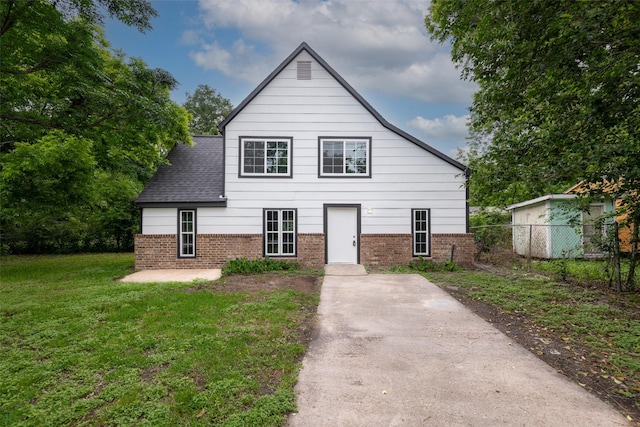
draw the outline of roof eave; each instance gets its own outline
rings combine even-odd
[[[138,208],[161,208],[165,207],[174,208],[184,208],[207,207],[227,207],[227,199],[219,201],[198,201],[190,202],[186,201],[174,202],[161,202],[163,201],[155,202],[134,202]]]
[[[543,196],[515,204],[510,205],[505,208],[507,210],[511,210],[540,203],[545,202],[549,200],[569,200],[578,197],[574,194],[551,194]]]

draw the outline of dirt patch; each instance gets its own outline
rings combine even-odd
[[[185,291],[188,292],[195,292],[205,290],[221,293],[257,293],[271,290],[284,289],[292,290],[303,293],[309,293],[318,292],[320,288],[322,280],[322,276],[310,275],[298,275],[271,273],[262,273],[264,274],[246,275],[233,275],[224,277],[214,282],[203,282]]]
[[[320,292],[323,276],[315,275],[287,274],[277,273],[262,273],[264,274],[226,276],[214,282],[203,282],[184,291],[188,293],[199,292],[205,290],[218,293],[261,293],[267,291],[282,289],[308,294]],[[316,319],[317,307],[313,306],[303,307],[300,313],[301,319],[297,333],[298,340],[306,347],[317,335]]]
[[[450,285],[442,284],[442,288],[467,307],[534,354],[559,372],[586,389],[624,414],[634,420],[634,424],[640,426],[640,410],[635,399],[623,396],[619,393],[625,390],[624,378],[616,378],[610,375],[607,371],[602,369],[605,356],[583,346],[558,333],[536,324],[532,318],[522,313],[505,313],[488,303],[472,299],[467,295],[473,290],[460,288]]]

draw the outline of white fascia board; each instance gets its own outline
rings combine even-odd
[[[507,206],[505,210],[512,210],[526,206],[537,204],[549,200],[567,200],[576,198],[578,196],[575,194],[550,194],[526,201],[511,205]]]

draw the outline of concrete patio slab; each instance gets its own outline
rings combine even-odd
[[[122,278],[118,281],[125,282],[151,282],[190,282],[197,279],[212,280],[218,280],[221,276],[221,269],[161,269],[159,270],[143,270],[133,273]]]

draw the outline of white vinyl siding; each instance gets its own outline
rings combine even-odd
[[[142,226],[141,233],[149,235],[170,234],[175,234],[179,224],[178,219],[177,210],[174,208],[144,208],[142,211]]]
[[[430,209],[412,209],[412,225],[413,247],[413,256],[430,256]]]
[[[295,256],[296,252],[296,211],[293,209],[284,209],[280,210],[272,209],[264,209],[264,246],[265,256]]]
[[[206,234],[264,234],[264,209],[296,209],[297,233],[323,233],[323,204],[358,204],[362,205],[361,230],[362,234],[412,234],[412,225],[409,219],[413,208],[426,206],[430,208],[430,233],[466,233],[466,194],[464,172],[384,127],[312,57],[304,51],[264,88],[225,128],[225,192],[227,208],[198,208],[198,232]],[[289,179],[279,179],[275,176],[264,176],[259,179],[246,179],[238,174],[240,159],[240,137],[287,134],[295,143]],[[347,177],[319,178],[319,138],[360,139],[370,138],[370,179],[356,179]],[[312,80],[297,80],[297,61],[311,61]]]
[[[179,210],[180,226],[178,247],[179,245],[179,257],[195,257],[196,243],[196,210]]]

